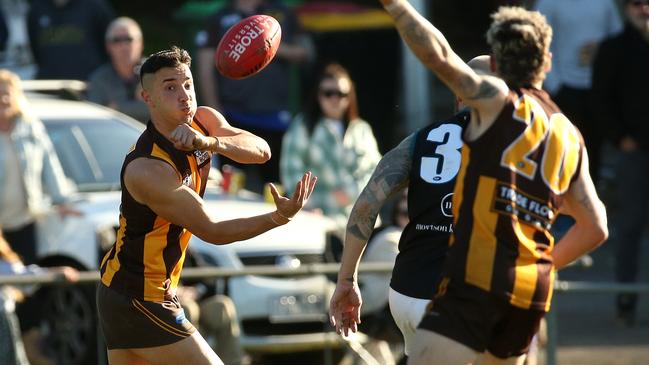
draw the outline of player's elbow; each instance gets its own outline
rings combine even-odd
[[[268,144],[264,142],[264,145],[260,147],[259,151],[260,157],[260,163],[264,163],[270,160],[272,156],[272,153],[270,148]]]
[[[598,219],[591,222],[583,231],[588,233],[588,242],[590,242],[591,250],[599,246],[608,239],[609,233],[606,219],[605,214]]]
[[[593,236],[593,240],[596,242],[594,246],[596,247],[600,245],[609,238],[609,233],[608,228],[606,224],[598,224],[598,226],[597,224],[592,232]]]

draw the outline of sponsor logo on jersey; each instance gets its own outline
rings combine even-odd
[[[196,159],[197,163],[198,166],[202,165],[205,162],[209,160],[210,156],[208,152],[206,151],[194,150],[193,153]]]
[[[551,222],[557,213],[556,209],[549,205],[542,199],[532,196],[521,191],[515,186],[509,185],[505,183],[498,182],[495,193],[494,205],[493,209],[498,213],[515,216],[522,222],[526,223],[541,229],[549,230],[551,226]]]
[[[441,212],[445,217],[451,217],[453,216],[452,211],[452,201],[453,193],[450,193],[445,196],[442,199],[440,204]]]

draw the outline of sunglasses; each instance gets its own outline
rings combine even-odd
[[[649,0],[635,0],[633,1],[629,1],[630,5],[637,7],[645,6],[649,6]]]
[[[113,37],[109,39],[109,42],[112,44],[127,43],[132,43],[134,40],[134,38],[130,36],[116,36],[118,37]]]
[[[327,98],[330,98],[335,96],[339,98],[343,98],[347,97],[350,93],[345,93],[339,90],[331,89],[323,89],[325,90],[320,90],[320,95]]]

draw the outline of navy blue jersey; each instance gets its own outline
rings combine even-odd
[[[453,229],[452,220],[452,198],[455,181],[461,165],[462,132],[470,120],[470,111],[462,111],[447,120],[431,124],[416,132],[408,195],[408,208],[409,222],[403,232],[399,242],[399,253],[396,259],[390,286],[397,292],[415,298],[428,299],[432,298],[439,278],[448,247],[449,236]]]

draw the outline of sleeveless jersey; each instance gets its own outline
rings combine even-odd
[[[158,216],[147,206],[139,203],[130,194],[124,183],[124,172],[127,165],[132,161],[138,158],[158,159],[172,166],[177,173],[183,184],[203,196],[210,167],[211,153],[202,151],[187,152],[178,150],[149,122],[146,129],[126,157],[121,172],[122,196],[120,210],[119,226],[116,242],[109,252],[103,258],[100,271],[102,283],[108,287],[139,300],[159,302],[169,298],[171,291],[177,286],[191,232]],[[208,135],[207,130],[195,118],[191,126],[203,135]]]
[[[549,310],[554,278],[551,253],[554,242],[549,228],[557,215],[562,195],[579,175],[583,145],[580,133],[560,111],[544,91],[532,89],[521,89],[511,92],[502,111],[494,123],[481,137],[474,141],[465,141],[462,151],[462,164],[454,192],[453,203],[455,230],[451,236],[449,252],[444,271],[451,281],[458,280],[506,298],[510,304],[524,309]]]
[[[434,123],[418,131],[415,138],[412,167],[410,175],[408,193],[408,208],[409,222],[404,229],[399,242],[399,252],[396,259],[391,281],[391,288],[406,296],[423,299],[432,299],[436,284],[439,279],[448,247],[449,235],[453,230],[451,205],[454,184],[461,165],[462,132],[470,118],[470,111],[462,111],[448,120]]]

